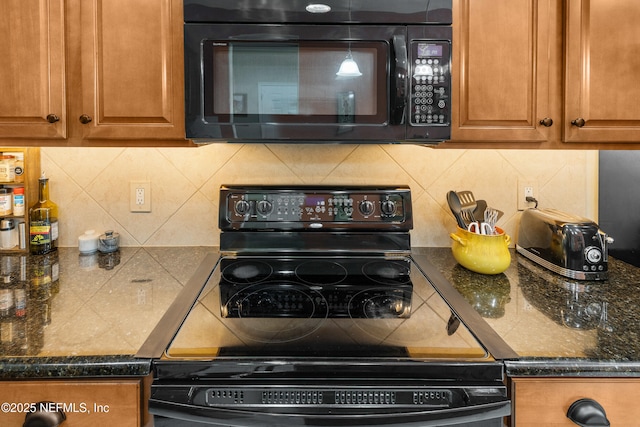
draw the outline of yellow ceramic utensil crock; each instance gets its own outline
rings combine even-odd
[[[499,227],[495,227],[497,234],[491,235],[483,235],[471,232],[458,227],[457,232],[449,234],[452,240],[452,252],[454,257],[459,264],[468,269],[475,272],[490,275],[502,273],[507,269],[511,261],[511,256],[508,247],[511,240],[509,236]]]

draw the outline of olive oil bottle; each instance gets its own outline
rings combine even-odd
[[[31,254],[46,254],[56,249],[58,242],[58,206],[49,199],[49,181],[44,172],[39,180],[39,199],[29,210],[29,248]]]

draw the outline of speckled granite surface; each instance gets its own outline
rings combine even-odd
[[[76,248],[60,248],[53,257],[0,256],[0,379],[23,378],[126,376],[147,375],[150,371],[150,360],[133,358],[136,352],[207,253],[216,249],[203,247],[172,247],[168,248],[124,248],[112,255],[80,256]],[[520,360],[506,361],[507,373],[514,375],[640,376],[640,269],[614,259],[610,261],[610,279],[603,282],[585,282],[569,280],[536,266],[513,252],[510,268],[500,275],[486,276],[468,271],[456,263],[449,248],[417,248],[416,252],[424,254],[519,356]],[[3,306],[6,289],[10,289],[13,296],[10,309]],[[24,310],[20,300],[24,289]]]
[[[216,249],[199,247],[174,247],[170,248],[122,248],[116,253],[108,254],[80,255],[76,248],[64,248],[45,256],[0,255],[0,379],[25,378],[127,376],[147,375],[150,371],[150,361],[133,357],[206,253]]]
[[[417,249],[417,251],[426,255],[451,283],[519,356],[518,360],[505,362],[509,375],[607,376],[640,376],[640,269],[610,257],[608,280],[599,282],[578,281],[565,278],[536,265],[512,251],[511,265],[504,273],[493,276],[482,275],[470,271],[457,264],[448,248]]]

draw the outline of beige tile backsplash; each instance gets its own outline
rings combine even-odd
[[[368,184],[407,185],[411,187],[414,206],[414,226],[411,242],[416,246],[450,246],[449,233],[455,230],[455,222],[446,204],[445,195],[448,190],[472,190],[477,198],[487,200],[488,204],[505,212],[498,224],[515,238],[519,216],[516,206],[517,181],[520,177],[538,181],[540,207],[553,207],[597,220],[597,151],[557,150],[478,150],[434,149],[410,145],[312,145],[215,144],[198,148],[41,148],[42,168],[50,179],[50,195],[60,208],[60,246],[77,246],[77,237],[90,228],[101,233],[111,229],[121,234],[121,246],[217,246],[219,242],[218,217],[218,189],[221,184]],[[133,213],[129,211],[129,183],[132,179],[151,181],[151,213]]]

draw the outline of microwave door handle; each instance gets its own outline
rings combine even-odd
[[[402,35],[394,35],[392,41],[392,57],[390,73],[390,120],[391,124],[395,125],[404,123],[405,112],[407,101],[406,97],[407,91],[408,65],[408,58],[406,37]]]

